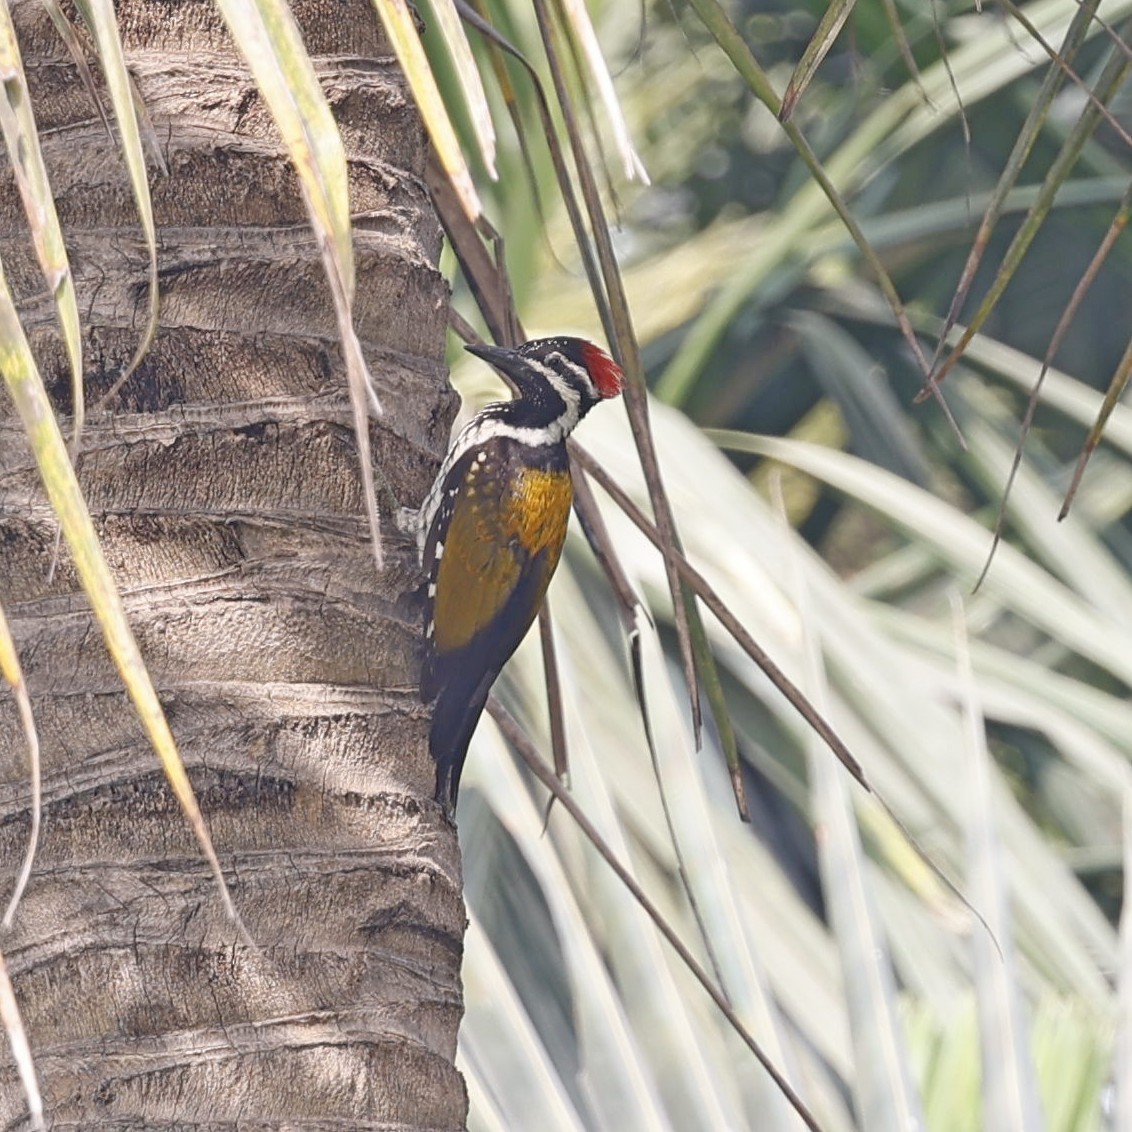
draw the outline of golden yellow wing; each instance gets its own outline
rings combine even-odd
[[[466,647],[480,634],[495,626],[494,636],[500,638],[490,653],[506,652],[499,661],[500,667],[522,638],[538,610],[561,553],[572,501],[572,487],[568,473],[524,469],[507,487],[481,473],[458,499],[443,537],[441,556],[435,567],[434,624],[432,646],[439,655]],[[507,608],[521,592],[524,598],[521,608]]]

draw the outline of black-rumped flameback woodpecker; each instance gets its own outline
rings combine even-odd
[[[468,350],[489,363],[509,380],[517,392],[512,400],[488,405],[461,430],[448,454],[418,518],[418,541],[428,589],[421,699],[434,704],[429,747],[436,764],[436,799],[453,812],[467,750],[494,681],[527,632],[539,610],[562,551],[573,498],[566,439],[594,404],[620,394],[622,370],[600,347],[577,337],[556,337],[530,341],[515,349],[469,345]]]

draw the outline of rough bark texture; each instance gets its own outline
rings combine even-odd
[[[416,695],[420,623],[413,549],[393,532],[388,570],[378,578],[369,555],[349,407],[331,303],[294,176],[267,113],[210,0],[117,3],[130,65],[170,172],[152,179],[160,242],[162,330],[143,367],[86,430],[79,475],[246,925],[262,950],[240,946],[112,666],[65,554],[52,583],[46,577],[56,531],[16,419],[0,395],[0,600],[14,622],[43,743],[45,824],[36,870],[14,930],[3,939],[54,1128],[460,1128],[467,1105],[452,1062],[461,1008],[459,973],[464,916],[455,834],[432,801],[425,717]],[[295,0],[293,5],[346,139],[357,228],[358,327],[388,415],[372,429],[375,459],[397,498],[415,505],[433,475],[451,414],[442,361],[446,292],[435,267],[441,238],[422,183],[424,137],[368,0]],[[98,401],[132,354],[145,321],[145,259],[125,172],[38,0],[13,6],[86,326],[87,403]],[[12,177],[0,168],[0,251],[57,407],[69,412],[69,383],[50,302],[31,253]],[[13,706],[0,697],[0,864],[13,877],[28,835],[29,777]],[[0,1128],[19,1127],[24,1105],[11,1063],[0,1064]]]

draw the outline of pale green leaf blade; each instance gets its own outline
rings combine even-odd
[[[889,947],[875,909],[875,901],[850,794],[850,783],[817,735],[811,732],[806,737],[807,759],[811,781],[813,819],[818,830],[817,845],[823,888],[835,939],[840,950],[855,1059],[853,1087],[862,1126],[882,1132],[899,1132],[924,1125],[921,1099],[912,1080],[910,1059],[897,1014],[895,977]],[[828,715],[830,697],[810,594],[804,569],[792,568],[794,604],[801,614],[804,688],[823,714]],[[788,557],[796,557],[797,549],[776,492]]]
[[[991,537],[981,526],[921,489],[841,452],[806,443],[733,433],[716,435],[722,445],[761,454],[802,469],[877,510],[929,546],[969,585],[978,577]],[[1003,603],[1122,678],[1132,681],[1132,653],[1128,636],[1009,545],[1004,545],[984,585]]]
[[[779,116],[784,120],[792,116],[795,106],[808,87],[818,68],[832,47],[856,4],[856,0],[831,0],[792,74],[783,97]]]
[[[869,622],[874,615],[846,597],[811,551],[802,548],[808,584],[819,614],[828,669],[838,674],[836,693],[852,714],[835,709],[840,732],[877,780],[890,804],[914,831],[931,831],[931,842],[953,846],[947,860],[958,862],[959,800],[954,789],[954,753],[961,734],[915,654],[898,648]],[[705,448],[704,437],[677,413],[654,408],[654,421],[661,449],[680,454],[668,464],[669,488],[682,515],[688,550],[724,599],[797,684],[800,675],[791,658],[796,649],[797,616],[782,596],[792,574],[782,541],[746,481],[720,455]],[[1096,959],[1115,955],[1115,936],[1102,914],[1012,799],[1003,828],[1024,898],[1029,947],[1042,954],[1042,966],[1092,1003],[1105,1000],[1107,983]],[[1105,651],[1114,660],[1131,649],[1126,638],[1056,584],[1020,600],[1014,590],[1049,583],[1045,573],[1017,573],[1001,588],[1006,600],[1014,601],[1025,618],[1029,609],[1077,633],[1082,614],[1094,630],[1111,633]],[[965,540],[963,523],[977,532],[963,552],[979,563],[988,535],[951,507],[931,511],[932,498],[901,481],[899,488],[910,493],[907,518],[914,535],[947,553]],[[598,443],[601,461],[640,497],[626,442],[614,419],[587,424],[587,445]],[[792,733],[805,734],[774,694],[768,697],[764,679],[719,639],[729,670],[751,685]],[[655,592],[658,580],[653,551],[640,558],[644,592]],[[840,453],[825,453],[886,486],[893,479]],[[626,521],[606,516],[618,547],[635,545]],[[1055,898],[1061,910],[1055,918],[1042,917],[1040,909]],[[763,741],[782,745],[782,737]]]
[[[1113,1111],[1111,1081],[1113,1026],[1110,1018],[1093,1013],[1076,1002],[1047,994],[1041,998],[1034,1013],[1033,1036],[1034,1060],[1047,1128],[1080,1130],[1086,1132],[1105,1127]],[[1109,1127],[1120,1128],[1119,1122]]]
[[[975,639],[968,643],[983,700],[1001,717],[1003,713],[1034,725],[1062,728],[1071,723],[1087,729],[1095,755],[1088,769],[1089,776],[1120,795],[1132,782],[1128,759],[1132,757],[1132,706],[1122,699],[1000,647]],[[931,620],[879,604],[871,608],[871,619],[895,640],[912,645],[923,660],[943,678],[955,666],[954,641],[945,627]]]
[[[566,1090],[529,1016],[515,990],[503,962],[474,914],[470,914],[466,936],[462,977],[465,1009],[457,1064],[465,1074],[472,1073],[479,1083],[480,1097],[473,1092],[469,1124],[512,1129],[522,1122],[525,1114],[538,1113],[539,1126],[551,1132],[582,1132],[585,1126]]]
[[[566,963],[566,976],[572,989],[582,1073],[587,1075],[588,1091],[598,1116],[610,1126],[629,1130],[670,1128],[638,1037],[634,1035],[602,955],[598,951],[571,880],[552,840],[543,835],[543,819],[493,724],[485,722],[477,734],[476,759],[470,759],[464,771],[463,789],[479,788],[513,838],[535,876],[548,903]]]
[[[157,272],[156,232],[141,133],[135,109],[133,88],[126,65],[112,0],[77,0],[77,4],[95,39],[99,59],[106,81],[119,134],[123,157],[128,173],[149,259],[148,304],[147,321],[132,359],[119,379],[120,384],[134,372],[147,352],[156,334],[159,314],[159,292]]]
[[[677,1129],[701,1119],[711,1126],[732,1127],[742,1121],[739,1099],[720,1070],[738,1056],[751,1057],[727,1042],[731,1035],[720,1035],[704,999],[681,993],[680,967],[643,908],[588,844],[578,839],[576,848],[585,865],[577,874],[579,897],[589,920],[611,926],[604,946],[618,986],[671,1121]],[[572,790],[612,852],[632,873],[631,830],[601,773],[599,751],[587,732],[586,698],[577,681],[576,670],[563,659],[562,674],[572,762]],[[779,1104],[771,1101],[766,1110],[768,1122],[783,1118]],[[694,922],[682,916],[687,923],[684,942],[695,941]],[[775,1086],[759,1072],[761,1091]],[[681,725],[688,751],[695,750],[691,737]]]
[[[976,930],[972,938],[983,1069],[983,1109],[986,1125],[1008,1132],[1035,1132],[1043,1126],[1028,1044],[1028,1031],[1020,997],[1019,971],[1014,951],[1012,920],[1001,845],[996,828],[996,793],[1003,788],[995,781],[969,653],[964,608],[957,593],[951,597],[964,726],[966,774],[970,800],[966,834],[971,896],[986,918],[994,939]]]
[[[1132,580],[1085,516],[1070,515],[1058,523],[1059,498],[1047,482],[1024,462],[1020,466],[1006,507],[1010,524],[1024,536],[1027,547],[1048,569],[1066,582],[1078,595],[1124,625],[1132,627]],[[965,423],[972,466],[992,496],[1003,489],[1009,473],[1014,451],[1000,433],[1014,424],[1003,415],[1001,404],[972,375],[962,374],[955,376],[965,401],[977,410],[975,417]]]
[[[644,692],[657,754],[657,766],[681,863],[681,873],[695,902],[696,917],[710,950],[710,957],[728,999],[774,1063],[797,1086],[794,1051],[788,1045],[780,1013],[767,984],[764,971],[743,930],[739,896],[734,889],[718,830],[732,819],[729,805],[719,806],[726,789],[721,774],[710,797],[704,777],[711,764],[697,752],[682,715],[655,625],[641,614],[637,626],[643,657]],[[767,1130],[793,1127],[793,1117],[784,1097],[762,1077],[756,1103]]]
[[[489,1092],[486,1083],[481,1075],[481,1067],[477,1064],[471,1064],[458,1052],[457,1066],[464,1079],[468,1095],[469,1108],[466,1126],[468,1132],[509,1132],[512,1126],[505,1118]]]
[[[624,176],[628,180],[636,179],[647,185],[650,181],[643,162],[634,147],[627,124],[589,14],[582,0],[562,0],[563,16],[572,36],[581,49],[582,57],[603,105],[612,128],[617,149],[621,156]]]
[[[489,106],[480,73],[453,0],[429,0],[429,6],[448,50],[471,122],[476,143],[488,175],[493,180],[497,179],[496,162],[496,137]]]
[[[405,0],[372,0],[407,79],[441,164],[451,183],[469,220],[475,223],[482,214],[482,205],[419,37],[414,16]]]
[[[1117,975],[1117,1002],[1119,1022],[1112,1069],[1116,1098],[1116,1127],[1132,1127],[1132,887],[1126,885],[1120,919],[1120,960]],[[1123,855],[1124,877],[1132,876],[1132,785],[1125,792],[1123,799]]]
[[[341,138],[291,10],[282,0],[217,0],[225,20],[247,62],[276,123],[298,174],[311,224],[317,238],[334,305],[347,372],[362,484],[376,567],[382,570],[384,559],[369,442],[369,407],[381,410],[353,323],[355,279],[345,153]]]
[[[1087,428],[1092,427],[1105,409],[1105,396],[1061,370],[1049,368],[1040,395],[1041,403],[1050,406],[1071,420]],[[1033,357],[985,335],[976,335],[967,349],[968,359],[987,367],[1020,390],[1029,393],[1038,366]],[[1132,409],[1118,403],[1111,411],[1100,438],[1103,443],[1113,446],[1126,456],[1132,457]]]
[[[73,443],[77,443],[82,430],[84,414],[82,348],[78,311],[73,280],[54,201],[44,163],[34,116],[9,8],[0,4],[0,123],[13,172],[20,192],[39,264],[54,300],[72,376],[73,424]]]

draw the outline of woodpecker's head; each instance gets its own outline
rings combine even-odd
[[[486,361],[502,374],[517,391],[518,399],[544,412],[549,419],[559,419],[563,412],[571,419],[566,432],[599,401],[617,396],[622,388],[622,370],[604,350],[587,340],[575,337],[553,337],[528,341],[514,350],[477,344],[465,347],[472,353]]]

